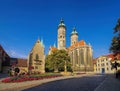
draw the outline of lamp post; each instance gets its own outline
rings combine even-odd
[[[65,62],[64,68],[65,74],[67,71],[66,60]]]

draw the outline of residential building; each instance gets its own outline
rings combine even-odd
[[[109,54],[107,55],[101,56],[93,60],[94,64],[94,72],[97,73],[114,73],[117,71],[114,69],[114,65],[115,61],[120,64],[120,54],[117,54],[116,56],[113,54]],[[120,65],[116,67],[118,68],[116,69],[120,70]],[[116,58],[117,58],[117,59],[116,60]]]
[[[113,69],[112,71],[111,58],[107,56],[101,56],[97,58],[96,62],[95,66],[96,64],[96,69],[94,71],[97,73],[104,73],[102,74],[107,73],[114,73]]]
[[[7,53],[0,44],[0,72],[5,73],[7,73],[9,68],[10,68],[10,57]]]

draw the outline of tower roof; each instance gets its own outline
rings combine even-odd
[[[71,35],[71,36],[74,35],[78,35],[78,34],[75,27],[74,27],[72,32]]]
[[[58,28],[61,27],[65,27],[66,29],[65,23],[64,25],[64,21],[61,17],[60,24],[59,23]]]

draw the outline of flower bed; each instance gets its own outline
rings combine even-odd
[[[10,77],[8,77],[2,80],[3,83],[8,83],[13,82],[11,83],[17,82],[21,82],[28,81],[37,80],[48,79],[52,78],[61,77],[63,75],[58,74],[60,75],[48,75],[46,76],[42,75],[44,76],[40,76],[32,75],[33,76],[29,75],[31,76],[26,75],[22,76]]]

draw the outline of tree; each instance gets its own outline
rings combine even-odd
[[[66,51],[64,50],[58,50],[54,51],[51,55],[47,55],[46,58],[46,71],[52,71],[56,72],[65,70],[65,64],[68,71],[69,69],[70,71],[71,66],[70,61],[70,57]]]
[[[112,42],[110,48],[110,52],[114,53],[115,55],[119,53],[120,53],[120,18],[119,18],[115,27],[114,28],[114,34],[117,34],[113,37]]]
[[[116,71],[118,70],[117,69],[117,68],[120,64],[118,63],[117,62],[117,54],[119,54],[120,52],[120,18],[119,18],[116,25],[114,29],[114,34],[117,34],[113,37],[112,42],[110,47],[110,51],[114,54],[115,58],[114,56],[114,63],[112,65],[114,69],[115,67]],[[118,72],[117,72],[116,72],[116,78],[118,76]],[[119,73],[120,75],[120,72]]]

